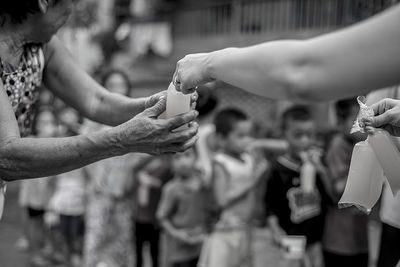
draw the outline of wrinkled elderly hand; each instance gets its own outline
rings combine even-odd
[[[386,98],[370,106],[374,111],[375,116],[371,119],[363,119],[363,123],[365,124],[365,128],[368,133],[373,133],[373,128],[382,128],[389,132],[392,136],[400,136],[400,100],[390,99],[391,98]]]
[[[197,54],[191,54],[187,55],[182,59],[177,62],[176,69],[173,78],[173,82],[177,90],[186,93],[190,93],[194,91],[197,86],[201,85],[214,80],[211,76],[209,66],[209,62],[211,53],[199,53]]]
[[[155,155],[166,153],[182,152],[193,146],[197,140],[198,123],[194,122],[198,114],[196,110],[164,120],[162,119],[157,119],[160,114],[165,111],[166,105],[166,97],[159,97],[155,104],[125,123],[115,127],[116,134],[117,138],[116,142],[124,153],[133,152],[140,152]],[[174,130],[186,124],[190,125],[186,130],[171,132]]]

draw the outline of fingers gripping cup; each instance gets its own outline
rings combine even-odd
[[[176,90],[174,84],[170,83],[167,91],[166,112],[166,118],[168,119],[178,115],[180,115],[190,111],[191,109],[191,94],[183,94],[183,93]],[[184,125],[174,130],[177,131],[182,130],[188,127],[188,125]]]

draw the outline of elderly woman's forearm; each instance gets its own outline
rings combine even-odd
[[[97,97],[92,106],[92,109],[88,116],[91,120],[104,124],[114,126],[118,125],[125,122],[129,120],[144,110],[146,98],[129,98],[122,95],[103,92],[103,96],[97,96]]]
[[[73,170],[102,159],[118,155],[119,151],[112,138],[106,136],[102,133],[96,133],[86,136],[80,136],[61,138],[16,138],[7,142],[0,147],[0,178],[7,181],[36,178],[54,175]]]
[[[123,123],[144,110],[145,103],[144,99],[133,99],[120,95],[111,93],[104,88],[85,72],[73,59],[68,51],[56,36],[49,42],[46,54],[47,64],[44,73],[44,81],[47,88],[66,103],[79,111],[83,116],[100,123],[114,126]]]

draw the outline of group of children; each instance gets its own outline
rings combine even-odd
[[[118,240],[113,251],[126,251],[136,258],[136,266],[143,266],[143,245],[149,243],[153,266],[162,266],[159,259],[160,231],[166,232],[167,246],[161,248],[172,267],[236,267],[254,266],[254,255],[252,246],[254,238],[254,228],[261,213],[277,247],[283,251],[285,247],[282,241],[285,237],[300,236],[306,240],[304,256],[291,262],[297,266],[368,266],[367,216],[354,208],[338,210],[337,203],[345,187],[353,146],[361,137],[348,134],[359,108],[354,98],[337,102],[336,109],[339,130],[321,141],[310,109],[305,106],[293,106],[284,111],[281,117],[282,136],[287,144],[286,149],[272,158],[265,158],[263,149],[254,145],[254,125],[250,117],[237,108],[226,108],[216,113],[212,125],[207,125],[207,135],[202,135],[196,147],[183,153],[156,157],[147,156],[126,159],[132,163],[117,167],[119,177],[124,168],[126,178],[116,187],[105,184],[109,180],[91,177],[99,181],[87,185],[88,169],[61,175],[57,180],[52,196],[37,203],[24,203],[28,210],[29,219],[42,226],[45,218],[50,225],[59,225],[66,249],[68,265],[84,266],[81,260],[73,260],[97,246],[103,246],[113,238]],[[41,137],[53,135],[51,112],[45,111],[38,118]],[[85,220],[88,232],[119,230],[109,234],[87,239],[88,244],[83,244]],[[128,266],[126,255],[119,253],[114,261],[104,261],[102,266]],[[115,168],[108,164],[94,175],[103,177]],[[91,189],[96,203],[88,210],[85,203],[92,197],[86,191]],[[105,248],[91,258],[96,260],[111,252],[111,248]],[[136,254],[125,242],[135,239]],[[97,212],[104,218],[88,219]],[[98,198],[99,194],[108,195],[107,201]],[[48,197],[45,193],[35,192],[35,196]],[[89,261],[85,261],[87,266],[100,266]],[[38,233],[33,230],[29,235],[34,236]],[[70,123],[68,129],[74,129]],[[112,209],[120,211],[110,213]]]
[[[337,203],[345,187],[352,151],[354,144],[365,136],[353,136],[348,133],[358,112],[358,105],[354,98],[336,102],[338,130],[325,138],[320,138],[310,109],[305,106],[291,106],[281,116],[282,134],[288,145],[286,151],[267,161],[251,144],[253,140],[253,124],[250,118],[238,109],[225,109],[217,113],[214,118],[214,136],[219,148],[212,153],[211,168],[211,176],[208,180],[197,163],[199,147],[173,157],[174,179],[165,186],[158,212],[158,217],[163,228],[173,241],[169,247],[173,266],[200,266],[215,267],[254,266],[252,248],[253,230],[257,213],[257,208],[261,203],[265,210],[265,220],[277,246],[285,247],[282,241],[285,237],[303,237],[306,241],[304,255],[297,259],[289,262],[289,266],[368,266],[368,217],[356,208],[338,209]],[[263,184],[266,185],[262,198],[257,198],[257,192]],[[214,217],[210,226],[204,218]]]

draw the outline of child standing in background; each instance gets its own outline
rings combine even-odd
[[[324,256],[327,267],[334,267],[338,266],[345,267],[355,266],[364,267],[368,266],[368,216],[354,207],[350,207],[345,209],[339,209],[336,204],[339,200],[344,191],[350,166],[353,147],[357,142],[365,139],[365,135],[350,134],[351,128],[359,110],[358,102],[354,99],[340,100],[335,104],[337,119],[340,132],[334,136],[327,150],[326,160],[333,186],[334,205],[328,206],[323,240]]]
[[[322,253],[320,244],[324,225],[325,205],[331,200],[328,194],[330,186],[326,171],[320,160],[320,155],[312,149],[316,142],[316,127],[310,112],[306,107],[300,106],[294,106],[284,112],[282,118],[282,125],[283,133],[289,145],[288,152],[278,158],[272,165],[267,175],[267,188],[265,197],[267,210],[272,214],[268,219],[271,230],[278,243],[284,235],[298,235],[305,236],[307,241],[306,250],[305,263],[312,266],[317,267],[323,266]],[[314,175],[302,175],[305,165],[314,170]]]
[[[132,246],[132,233],[133,169],[142,154],[128,154],[107,159],[94,163],[84,168],[85,173],[88,179],[88,187],[86,217],[86,224],[84,246],[84,267],[111,266],[123,267],[132,266],[133,261]],[[101,78],[101,84],[112,93],[124,95],[129,95],[131,85],[128,77],[125,72],[118,69],[109,69]],[[86,120],[82,132],[85,133],[108,129],[111,127]]]
[[[49,178],[40,178],[21,181],[21,189],[19,198],[20,205],[27,208],[27,234],[30,248],[32,253],[31,262],[33,264],[39,265],[47,263],[47,261],[40,252],[43,247],[44,247],[46,239],[45,232],[44,217],[47,207],[48,201],[50,197],[49,182]],[[57,133],[57,125],[56,118],[52,111],[52,110],[45,109],[40,111],[36,119],[35,130],[38,138],[44,138],[55,137]]]
[[[141,267],[145,266],[143,259],[144,259],[145,245],[147,243],[149,247],[150,256],[154,267],[159,266],[160,250],[160,228],[156,216],[157,209],[159,205],[163,187],[173,176],[171,169],[170,155],[152,156],[145,155],[135,164],[134,172],[134,190],[135,206],[133,214],[134,222],[134,235],[136,254],[136,267]]]
[[[64,253],[67,266],[80,266],[81,262],[84,230],[84,220],[86,192],[86,188],[84,175],[82,169],[78,169],[67,173],[61,174],[56,177],[56,186],[55,191],[50,202],[50,211],[59,215],[60,230],[64,243]]]
[[[166,184],[163,190],[162,198],[157,213],[157,217],[160,221],[161,225],[170,238],[168,253],[173,267],[196,267],[200,253],[202,243],[205,230],[205,199],[203,182],[200,177],[199,172],[195,167],[197,156],[193,148],[183,153],[173,155],[172,163],[174,174],[174,179]]]
[[[55,188],[49,204],[49,211],[58,215],[59,219],[60,231],[63,238],[65,264],[68,266],[81,266],[84,231],[84,216],[86,208],[86,203],[87,183],[82,168],[61,174],[56,177]],[[66,108],[60,113],[61,127],[64,132],[60,134],[64,136],[73,136],[77,134],[79,130],[79,115],[73,108]]]
[[[199,266],[216,267],[243,267],[252,265],[251,254],[251,224],[254,217],[256,205],[256,198],[255,189],[264,170],[266,165],[262,164],[256,164],[255,160],[251,155],[246,152],[250,143],[253,124],[244,113],[239,110],[231,108],[220,111],[216,116],[214,121],[216,134],[219,145],[221,149],[215,155],[213,162],[213,172],[212,185],[216,201],[221,210],[220,217],[213,231],[206,242],[203,247]]]

